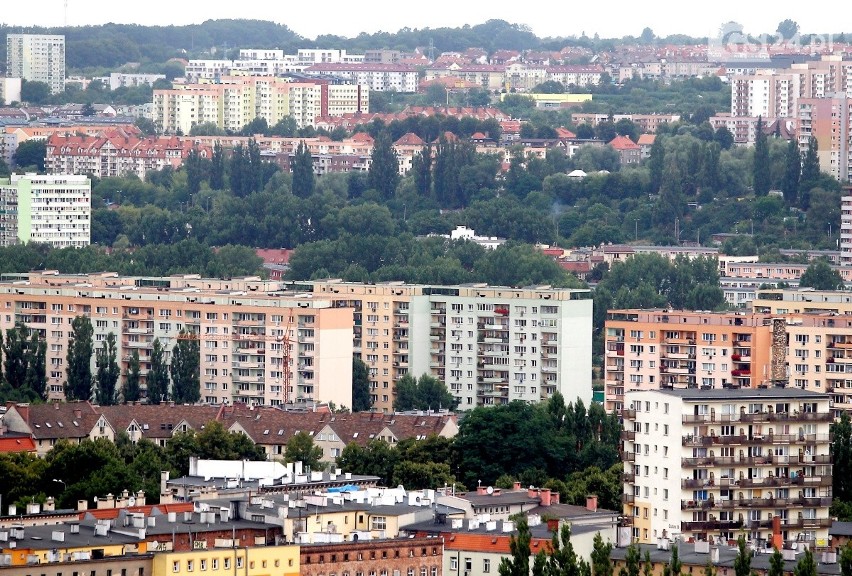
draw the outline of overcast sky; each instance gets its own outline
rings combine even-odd
[[[353,36],[361,32],[389,31],[394,32],[403,27],[416,28],[471,25],[495,18],[529,25],[538,36],[564,36],[599,33],[603,37],[638,36],[645,26],[651,27],[658,36],[681,33],[697,36],[708,36],[715,33],[723,22],[734,20],[744,25],[746,31],[751,33],[774,32],[779,21],[789,17],[799,23],[803,32],[820,33],[839,33],[846,22],[841,16],[840,4],[826,0],[817,0],[804,9],[801,1],[777,0],[771,3],[742,0],[712,0],[704,3],[663,0],[640,2],[633,0],[618,0],[582,2],[548,1],[529,4],[515,0],[492,0],[488,2],[465,0],[429,0],[425,2],[326,0],[318,0],[304,4],[290,0],[262,0],[254,2],[239,2],[220,0],[144,0],[140,3],[117,0],[67,0],[67,24],[73,26],[111,22],[156,25],[199,23],[207,19],[230,18],[248,18],[270,20],[284,24],[300,35],[310,38],[326,33]],[[65,0],[2,0],[1,21],[11,25],[63,26],[65,20]]]

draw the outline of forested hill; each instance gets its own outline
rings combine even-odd
[[[355,53],[384,48],[410,51],[433,44],[436,54],[446,51],[462,51],[471,47],[482,48],[490,52],[500,49],[532,49],[557,50],[570,45],[599,49],[614,45],[615,41],[594,39],[585,36],[554,39],[537,37],[526,26],[495,19],[481,24],[450,28],[404,28],[396,32],[362,33],[352,39],[327,34],[314,39],[305,38],[285,25],[261,20],[223,20],[207,20],[200,24],[177,26],[146,26],[122,24],[109,24],[94,26],[46,28],[40,27],[23,28],[0,23],[0,39],[8,33],[41,33],[64,34],[66,38],[66,62],[69,70],[110,69],[128,62],[161,63],[173,57],[211,57],[213,47],[217,57],[234,56],[237,48],[276,48],[292,54],[299,48],[340,48]],[[6,66],[6,42],[0,42],[0,66]],[[678,43],[691,42],[695,40],[680,36],[662,40]],[[627,38],[623,41],[653,41],[653,33],[641,38]]]
[[[5,38],[7,33],[41,33],[64,34],[66,38],[66,64],[69,69],[110,68],[129,62],[163,62],[173,57],[210,56],[212,47],[216,49],[217,57],[222,57],[222,50],[232,51],[237,48],[279,48],[290,54],[305,46],[306,41],[286,26],[267,21],[255,20],[209,20],[199,24],[180,26],[146,26],[127,24],[107,24],[94,26],[45,28],[35,27],[22,28],[17,26],[0,25],[0,37]],[[0,62],[5,67],[6,57],[6,42],[0,42]]]

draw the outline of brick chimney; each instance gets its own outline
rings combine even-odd
[[[538,495],[538,491],[531,485],[528,489],[528,497],[531,498],[536,498]]]
[[[74,411],[74,415],[75,419],[81,419],[82,417],[82,410],[78,408],[75,408]]]
[[[477,488],[477,495],[486,495],[487,493],[487,488],[481,485],[480,484]]]
[[[598,507],[598,497],[595,495],[588,495],[586,498],[586,509],[592,512],[596,512]]]
[[[551,490],[546,488],[541,490],[540,497],[540,505],[547,507],[551,506],[552,501],[551,496]]]
[[[559,504],[560,502],[560,494],[557,492],[551,492],[551,503],[554,504]]]
[[[88,507],[88,503],[86,499],[82,499],[77,501],[77,511],[86,511]]]
[[[559,529],[559,519],[553,518],[549,518],[551,519],[547,519],[547,526],[549,531],[553,532],[557,532]]]
[[[513,491],[520,491],[522,490],[521,483],[522,482],[517,481],[513,483]]]

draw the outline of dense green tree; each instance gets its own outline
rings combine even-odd
[[[48,395],[47,384],[46,357],[47,344],[45,339],[40,336],[38,330],[33,330],[31,334],[27,347],[26,356],[27,369],[25,379],[25,387],[31,394],[33,398],[40,397],[46,399]]]
[[[510,539],[510,555],[502,558],[498,568],[499,576],[530,576],[530,570],[529,561],[531,553],[531,536],[526,517],[523,517],[518,520],[516,525],[517,535],[512,535]]]
[[[769,569],[766,576],[784,576],[784,560],[783,555],[779,549],[775,548],[769,560]]]
[[[409,460],[402,460],[394,466],[392,485],[396,486],[401,485],[411,490],[420,489],[434,489],[453,484],[454,478],[449,465],[445,463],[427,462],[420,462]]]
[[[220,190],[224,189],[225,179],[224,180],[225,170],[225,164],[224,153],[221,145],[218,141],[214,144],[211,162],[211,167],[209,184],[211,189],[216,190]]]
[[[110,332],[103,341],[101,346],[96,353],[96,364],[97,368],[96,377],[96,399],[100,405],[114,405],[117,401],[117,385],[120,374],[120,369],[117,362],[117,356],[116,337],[114,333]]]
[[[806,548],[804,554],[799,559],[793,571],[794,576],[817,576],[818,572],[817,565],[811,548]]]
[[[170,399],[169,380],[169,370],[165,360],[164,349],[159,338],[155,338],[153,342],[151,357],[150,368],[146,377],[146,396],[150,404],[159,404]]]
[[[399,178],[399,161],[391,140],[390,135],[387,131],[382,131],[375,140],[371,155],[371,164],[368,172],[367,183],[369,188],[377,191],[382,199],[388,200],[394,197]]]
[[[187,404],[193,404],[199,401],[201,397],[200,386],[200,342],[198,337],[190,335],[182,331],[179,335],[172,351],[171,362],[169,368],[172,384],[172,398],[176,403]]]
[[[593,541],[593,549],[591,555],[591,566],[592,576],[613,576],[613,568],[611,558],[611,554],[613,546],[610,541],[605,542],[599,532],[595,534]]]
[[[620,571],[620,576],[640,576],[640,569],[641,555],[638,547],[635,543],[631,543],[628,547],[625,554],[625,566]]]
[[[45,141],[41,140],[30,139],[20,143],[14,153],[12,158],[16,167],[21,169],[35,167],[36,171],[43,174],[45,170],[46,146]]]
[[[798,199],[802,160],[796,139],[791,139],[787,146],[785,161],[784,175],[782,180],[781,187],[785,201],[789,205],[794,205]]]
[[[799,26],[797,22],[791,19],[785,19],[779,23],[776,31],[780,34],[782,40],[791,40],[795,38],[799,31]]]
[[[714,132],[714,139],[720,146],[724,150],[728,150],[734,145],[735,139],[733,134],[725,127],[721,126]]]
[[[831,427],[832,436],[831,453],[834,465],[832,477],[833,481],[833,496],[841,501],[848,502],[852,501],[852,420],[847,412],[842,411],[840,417]]]
[[[353,356],[352,377],[352,412],[368,411],[372,406],[368,366],[359,358]]]
[[[81,315],[74,318],[72,322],[72,331],[69,339],[66,360],[66,383],[65,388],[66,398],[73,400],[90,400],[92,395],[92,380],[91,363],[93,352],[93,328],[89,318]]]
[[[395,411],[454,409],[456,401],[443,382],[427,374],[422,374],[418,380],[411,375],[407,374],[397,381],[395,393],[394,407]]]
[[[812,187],[816,186],[820,176],[820,168],[818,154],[818,144],[816,138],[811,137],[808,142],[808,147],[804,154],[802,161],[802,166],[799,189],[799,207],[806,210],[809,206],[810,202],[810,191]]]
[[[840,570],[841,576],[852,576],[852,546],[848,543],[841,549],[840,562]]]
[[[134,348],[131,352],[126,375],[122,394],[124,402],[135,402],[141,399],[140,374],[140,363],[138,349]]]
[[[660,189],[663,179],[663,175],[665,164],[665,150],[663,144],[663,137],[659,135],[655,137],[651,149],[648,164],[650,175],[650,183],[652,193],[657,193]]]
[[[292,191],[294,195],[305,199],[314,193],[315,185],[315,177],[313,167],[313,161],[310,151],[303,140],[299,143],[294,156],[292,167]]]
[[[285,455],[287,462],[302,462],[303,466],[313,470],[318,470],[322,469],[320,464],[323,454],[322,448],[314,445],[313,438],[307,432],[301,431],[290,438],[285,447]]]
[[[426,144],[419,154],[415,154],[412,160],[412,171],[417,192],[422,195],[427,196],[431,194],[432,184],[432,153],[431,144]]]
[[[353,441],[346,446],[336,460],[337,466],[344,470],[361,475],[372,475],[379,476],[381,485],[392,485],[394,469],[399,460],[399,453],[385,441],[378,439],[371,439],[364,448]]]
[[[735,576],[752,576],[751,561],[751,552],[747,547],[745,538],[741,533],[737,540],[737,546],[738,550],[737,555],[734,560],[734,572]]]
[[[27,356],[28,330],[24,324],[18,323],[15,327],[7,329],[5,339],[2,343],[2,350],[3,364],[4,368],[3,373],[5,383],[15,390],[24,387],[27,373]]]
[[[799,287],[810,287],[819,290],[835,290],[843,287],[843,280],[839,273],[831,267],[827,261],[823,260],[817,260],[810,264],[800,278]]]
[[[44,103],[49,99],[51,91],[50,86],[46,83],[38,81],[31,81],[24,79],[21,84],[21,100],[30,105],[36,106]]]
[[[762,118],[758,118],[757,125],[755,129],[755,143],[752,167],[752,174],[754,191],[755,195],[759,197],[764,196],[768,193],[771,186],[771,179],[768,141],[763,129],[763,123]]]
[[[558,530],[554,530],[552,535],[550,549],[546,551],[540,551],[536,556],[533,571],[546,576],[592,576],[590,567],[583,558],[577,555],[571,542],[571,533],[569,524],[563,524]],[[638,557],[638,548],[636,553]]]
[[[190,195],[197,194],[201,188],[201,184],[205,177],[205,162],[201,157],[196,147],[193,147],[188,154],[183,166],[187,176],[187,190]]]

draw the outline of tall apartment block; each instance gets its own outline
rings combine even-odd
[[[553,289],[549,287],[510,288],[481,285],[444,286],[409,285],[402,283],[365,284],[334,281],[319,281],[297,286],[312,291],[316,297],[331,298],[337,305],[353,309],[355,326],[353,352],[369,366],[374,407],[381,411],[393,411],[394,385],[405,374],[430,374],[442,380],[458,401],[460,411],[483,405],[504,404],[514,400],[538,402],[559,391],[568,402],[581,398],[587,405],[591,400],[592,301],[589,290]]]
[[[608,312],[605,330],[605,406],[608,411],[623,409],[625,394],[631,390],[656,390],[662,388],[686,389],[691,388],[746,388],[786,379],[785,354],[780,354],[781,362],[770,362],[786,344],[783,319],[775,321],[768,315],[737,312],[721,313],[667,310],[616,310]],[[773,333],[773,322],[782,324],[780,335]]]
[[[110,331],[116,335],[123,383],[134,350],[139,355],[143,384],[150,366],[153,342],[158,338],[167,351],[166,360],[182,332],[200,340],[201,366],[201,400],[211,403],[239,402],[255,405],[277,405],[307,399],[351,406],[351,385],[353,310],[334,306],[331,299],[277,291],[278,284],[264,282],[257,278],[226,280],[202,279],[195,275],[164,277],[120,277],[116,274],[64,275],[52,272],[5,276],[0,283],[0,328],[5,331],[20,321],[46,338],[49,396],[61,399],[64,389],[66,356],[73,318],[81,314],[90,317],[94,330],[94,347],[99,347]]]
[[[0,179],[0,246],[34,242],[48,244],[56,248],[89,246],[91,238],[91,181],[85,175],[40,175],[28,173],[23,175],[13,175],[8,179]]]
[[[803,152],[807,150],[810,138],[815,138],[818,144],[817,153],[821,170],[844,182],[852,181],[852,150],[850,150],[850,138],[852,138],[852,99],[845,93],[837,93],[820,98],[801,98],[798,102],[799,131],[798,136],[799,149]]]
[[[7,34],[7,76],[46,83],[50,86],[51,94],[63,93],[65,86],[65,35],[17,34]]]
[[[627,392],[625,400],[623,440],[624,482],[624,517],[632,526],[632,536],[642,544],[679,536],[697,541],[731,544],[742,532],[750,542],[763,548],[794,542],[810,545],[827,542],[830,523],[829,508],[832,498],[832,463],[830,453],[830,428],[833,418],[826,395],[791,388],[758,389],[670,390]]]
[[[846,196],[841,197],[841,226],[839,246],[840,252],[840,264],[843,266],[852,266],[852,196]]]

